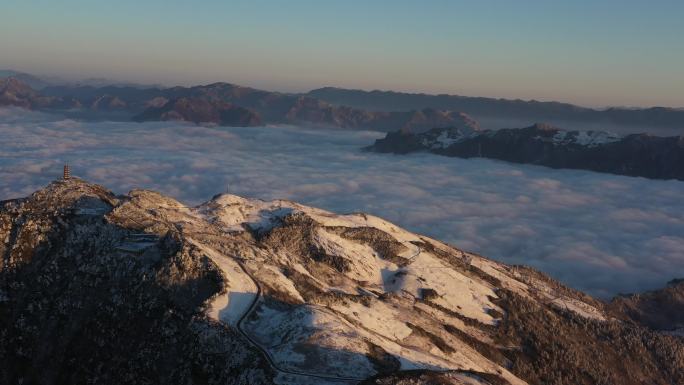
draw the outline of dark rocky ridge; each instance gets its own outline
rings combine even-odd
[[[462,127],[437,128],[424,133],[417,134],[399,131],[390,133],[367,148],[371,151],[386,153],[404,154],[419,151],[425,151],[445,156],[466,158],[481,157],[496,159],[512,162],[540,165],[555,168],[582,169],[631,176],[638,176],[656,179],[675,179],[684,180],[684,136],[674,137],[659,137],[646,134],[634,134],[621,137],[602,132],[565,131],[545,124],[536,124],[529,127],[517,129],[485,130],[474,130]]]
[[[75,179],[67,182],[57,182],[25,199],[5,201],[0,206],[0,256],[0,384],[151,384],[270,383],[269,370],[260,357],[233,331],[209,321],[201,313],[202,303],[221,288],[221,274],[204,258],[192,253],[184,242],[167,225],[160,223],[146,230],[143,223],[131,222],[135,206],[127,203],[130,197],[118,197],[98,185],[87,185]],[[159,241],[139,256],[116,248],[122,239],[139,232],[147,232]]]

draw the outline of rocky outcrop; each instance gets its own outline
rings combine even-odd
[[[667,385],[684,381],[684,338],[648,329],[611,306],[565,286],[530,268],[502,264],[402,229],[379,218],[364,214],[339,215],[288,201],[263,201],[224,194],[194,208],[152,191],[136,190],[120,196],[76,178],[55,182],[26,198],[0,202],[0,383],[70,384],[77,383],[120,384],[311,384],[315,383],[424,384],[584,384]]]
[[[368,150],[378,152],[402,154],[419,151],[426,151],[445,156],[466,158],[481,157],[503,160],[511,162],[533,164],[556,168],[582,169],[631,176],[639,176],[656,179],[675,179],[684,180],[684,137],[660,137],[644,134],[637,134],[622,136],[600,131],[565,131],[546,124],[536,124],[529,127],[517,129],[483,130],[474,129],[462,125],[446,128],[437,128],[424,133],[417,134],[401,131],[389,133],[385,138],[377,140]]]

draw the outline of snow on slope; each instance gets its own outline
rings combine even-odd
[[[511,370],[533,382],[554,382],[558,374],[595,380],[613,375],[613,383],[626,383],[633,370],[658,371],[661,363],[673,364],[652,375],[643,371],[636,374],[654,383],[679,383],[679,362],[668,360],[671,352],[678,352],[680,340],[622,320],[627,313],[563,285],[533,269],[523,266],[508,266],[419,235],[412,234],[378,218],[357,214],[340,216],[299,205],[268,202],[229,199],[229,210],[214,201],[199,208],[189,208],[159,194],[139,190],[119,197],[100,188],[74,180],[50,186],[73,186],[65,194],[42,190],[27,200],[8,201],[3,207],[5,238],[24,239],[10,245],[18,261],[34,239],[51,240],[52,220],[58,220],[71,243],[55,256],[78,255],[85,250],[102,250],[104,267],[115,257],[141,274],[133,283],[147,279],[150,266],[170,274],[150,284],[185,289],[183,296],[162,297],[162,308],[168,299],[189,302],[188,315],[192,315],[201,336],[202,353],[229,364],[234,354],[252,357],[266,376],[281,384],[355,383],[377,373],[379,383],[454,383],[441,381],[453,374],[478,376],[493,384],[524,384]],[[143,255],[119,250],[120,241],[153,244]],[[18,218],[29,218],[16,237],[10,233]],[[191,313],[202,309],[225,328]],[[91,197],[106,202],[107,206],[86,204]],[[250,226],[267,218],[267,226]],[[630,370],[624,371],[622,360],[628,361]],[[619,335],[617,343],[604,336]],[[0,292],[5,301],[12,296]],[[205,299],[204,308],[196,300]]]
[[[589,147],[595,147],[601,145],[618,141],[622,139],[620,135],[604,131],[565,131],[561,130],[557,134],[553,136],[552,140],[554,144],[559,145],[575,144],[577,145]]]
[[[382,281],[381,270],[386,264],[378,257],[376,252],[369,246],[351,241],[321,229],[317,229],[314,241],[326,254],[338,256],[346,260],[352,266],[351,271],[346,275],[350,278],[360,281],[378,282]]]
[[[494,324],[494,318],[487,312],[491,309],[502,311],[488,298],[496,298],[496,293],[486,284],[472,279],[447,266],[430,254],[423,251],[413,263],[395,273],[396,281],[391,287],[392,291],[403,290],[418,298],[421,297],[421,289],[430,289],[435,290],[438,296],[431,301],[454,312],[458,312],[469,318],[475,319],[486,324]]]
[[[221,194],[210,201],[198,206],[197,213],[209,221],[218,224],[228,231],[243,231],[245,226],[253,230],[262,231],[266,231],[278,224],[280,219],[296,210],[304,210],[306,207],[290,201],[284,200],[265,201],[257,199],[249,199],[230,194]],[[314,211],[318,209],[308,208]]]
[[[358,377],[363,378],[373,375],[375,372],[372,365],[363,354],[358,354],[358,342],[361,338],[355,326],[332,313],[320,308],[308,305],[299,306],[285,310],[262,304],[256,313],[257,317],[250,318],[245,325],[246,330],[254,336],[260,344],[268,349],[272,356],[282,367],[293,370],[300,370],[308,373]]]
[[[225,292],[215,297],[209,305],[208,315],[213,319],[222,321],[232,326],[236,326],[242,315],[249,309],[257,294],[257,288],[255,284],[233,258],[223,255],[216,251],[195,241],[191,240],[192,244],[196,247],[216,264],[222,271],[224,279],[224,288]]]
[[[601,311],[582,301],[559,294],[544,281],[522,275],[510,267],[454,248],[437,241],[408,232],[380,218],[364,214],[341,215],[283,200],[265,201],[229,195],[221,195],[193,210],[177,208],[174,213],[164,213],[164,217],[182,222],[186,229],[201,228],[203,222],[239,243],[235,256],[212,246],[213,238],[192,237],[192,244],[221,269],[225,283],[225,292],[212,300],[207,313],[212,317],[234,326],[250,307],[258,290],[251,278],[261,286],[262,295],[255,309],[243,323],[243,328],[272,358],[279,368],[301,373],[365,378],[390,369],[472,370],[498,375],[513,384],[524,383],[499,364],[490,360],[472,347],[464,335],[488,345],[496,345],[486,328],[495,327],[504,310],[495,304],[498,289],[491,282],[498,282],[500,287],[584,317],[604,319]],[[263,243],[270,233],[280,229],[285,232],[273,242],[287,242],[275,244]],[[296,375],[279,373],[280,384],[297,383]],[[249,275],[244,273],[235,258],[240,258]],[[288,233],[287,226],[305,226]],[[173,205],[167,204],[165,210],[174,210]]]
[[[487,131],[483,131],[471,129],[452,128],[450,129],[445,129],[440,132],[438,136],[434,137],[423,137],[421,140],[422,144],[430,148],[436,149],[447,148],[452,145],[477,136],[487,133]]]

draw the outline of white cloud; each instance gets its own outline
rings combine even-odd
[[[0,109],[0,200],[26,195],[60,175],[62,162],[70,162],[73,173],[122,193],[137,187],[154,189],[194,205],[222,191],[263,198],[286,198],[340,212],[364,211],[378,215],[407,228],[505,262],[530,264],[571,285],[601,296],[659,287],[669,279],[684,275],[684,182],[651,180],[572,170],[559,170],[480,159],[467,160],[423,154],[404,156],[364,153],[358,149],[382,135],[374,132],[309,130],[279,127],[253,128],[219,128],[170,123],[79,122],[16,109]]]

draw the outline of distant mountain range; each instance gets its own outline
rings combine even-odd
[[[463,158],[480,157],[497,159],[511,162],[533,164],[556,168],[582,169],[623,175],[638,176],[657,179],[675,179],[684,180],[684,136],[674,137],[660,137],[644,134],[635,134],[623,136],[600,131],[567,131],[544,124],[537,124],[524,128],[492,130],[481,130],[472,119],[465,119],[462,124],[445,128],[437,128],[417,134],[401,130],[389,133],[365,149],[376,152],[401,154],[424,151],[446,156]]]
[[[124,120],[149,118],[157,119],[153,111],[146,112],[146,108],[160,108],[162,102],[171,102],[167,110],[179,104],[171,101],[182,97],[192,104],[216,104],[205,111],[222,109],[225,103],[244,108],[258,115],[258,119],[248,119],[246,123],[311,125],[351,129],[373,129],[387,132],[402,129],[409,129],[416,132],[449,125],[461,111],[479,119],[489,118],[504,122],[508,127],[525,125],[541,121],[563,126],[584,123],[603,128],[614,126],[625,127],[626,132],[656,132],[662,135],[678,135],[684,132],[684,109],[658,107],[593,109],[565,103],[501,99],[447,95],[414,94],[389,91],[363,91],[329,87],[317,89],[303,94],[293,94],[267,91],[226,83],[219,83],[190,87],[164,87],[117,83],[103,79],[92,79],[65,85],[58,85],[29,74],[10,70],[0,70],[0,82],[9,78],[19,81],[33,90],[32,101],[22,97],[15,101],[11,95],[0,100],[0,105],[14,105],[35,109],[70,109],[70,114],[87,119],[115,118]],[[240,126],[242,117],[235,120],[217,119],[215,114],[185,116],[186,109],[164,114],[169,119]],[[192,101],[201,98],[204,102]]]
[[[216,83],[205,86],[161,88],[143,88],[127,86],[49,86],[37,91],[17,77],[0,78],[0,106],[9,105],[38,110],[60,110],[70,115],[86,119],[96,119],[106,116],[111,119],[114,112],[119,119],[140,121],[157,120],[172,120],[199,123],[210,123],[227,126],[256,126],[266,124],[285,124],[352,129],[368,129],[386,131],[401,129],[423,131],[433,127],[453,124],[459,114],[427,108],[419,110],[387,112],[369,111],[342,106],[334,106],[329,103],[307,96],[265,91],[226,83]]]
[[[566,103],[488,98],[441,94],[437,95],[393,92],[395,91],[366,91],[327,87],[310,91],[307,95],[334,104],[379,111],[417,109],[428,106],[437,109],[463,112],[476,117],[495,117],[522,120],[531,122],[548,121],[588,122],[592,123],[629,126],[637,128],[640,132],[650,128],[666,128],[684,131],[684,109],[660,107],[642,108],[623,108],[593,109]]]
[[[40,90],[49,86],[89,86],[98,87],[115,86],[141,88],[165,88],[158,84],[143,84],[131,82],[125,82],[104,78],[90,78],[74,81],[62,79],[55,77],[42,77],[22,72],[9,69],[0,69],[0,79],[4,78],[13,77],[18,79],[28,84],[32,89]]]

